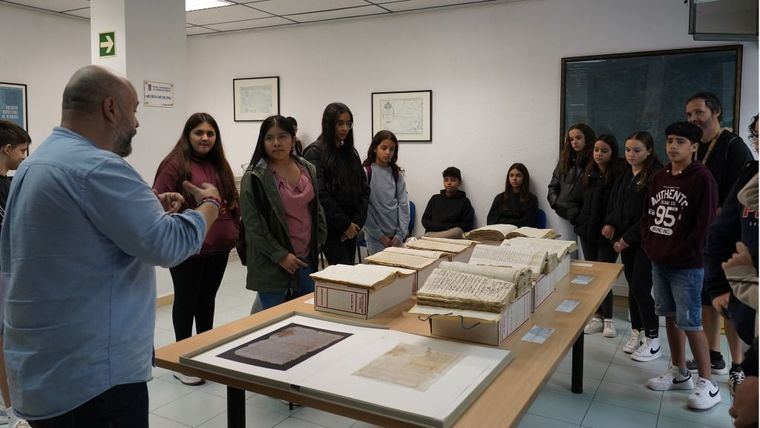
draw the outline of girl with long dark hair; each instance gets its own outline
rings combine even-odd
[[[297,156],[295,148],[295,130],[291,121],[278,115],[269,117],[262,122],[256,146],[250,164],[241,181],[241,202],[246,241],[247,272],[246,287],[257,292],[263,308],[265,309],[314,291],[314,283],[309,275],[315,271],[320,246],[326,235],[324,214],[319,202],[316,171],[312,165],[304,159]]]
[[[537,197],[529,190],[530,184],[530,176],[527,167],[521,163],[514,163],[509,167],[506,180],[504,192],[496,195],[488,214],[487,219],[487,224],[511,224],[520,227],[526,226],[531,227],[536,227],[536,215],[538,208],[538,204]]]
[[[328,262],[332,264],[355,264],[357,235],[364,225],[367,215],[369,196],[369,188],[359,155],[354,146],[353,127],[353,116],[350,110],[345,104],[334,102],[325,107],[322,119],[322,132],[316,141],[305,148],[304,156],[316,169],[319,188],[319,199],[324,209],[327,220],[328,235],[323,250]]]
[[[199,203],[181,185],[186,179],[198,187],[207,182],[217,187],[221,196],[219,217],[207,234],[200,253],[189,258],[177,266],[170,268],[174,289],[174,299],[172,313],[176,341],[191,337],[194,320],[197,334],[212,329],[215,306],[215,298],[225,272],[230,250],[234,247],[239,238],[240,220],[239,197],[235,186],[233,173],[225,157],[219,128],[213,117],[206,113],[195,113],[188,118],[181,135],[175,146],[159,165],[155,178],[153,188],[156,193],[177,192],[183,196],[185,203],[180,210],[196,208]],[[175,373],[175,377],[183,383],[193,385],[203,383],[202,379]]]
[[[554,209],[558,216],[573,223],[572,216],[578,213],[568,213],[568,200],[579,181],[590,159],[594,142],[597,140],[595,132],[587,125],[582,123],[576,123],[569,128],[564,142],[563,142],[559,161],[553,172],[548,189],[547,199],[552,209]]]

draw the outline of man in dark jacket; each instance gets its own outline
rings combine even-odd
[[[422,224],[427,233],[432,232],[446,232],[441,236],[454,237],[461,237],[462,232],[472,231],[474,220],[474,210],[465,192],[458,190],[462,183],[460,170],[455,167],[448,167],[443,171],[444,189],[438,194],[432,196],[427,205],[422,218]]]
[[[745,164],[753,160],[750,150],[740,137],[726,129],[720,128],[723,110],[719,100],[713,93],[701,92],[690,97],[685,108],[687,120],[701,128],[703,133],[696,155],[696,160],[701,161],[710,171],[718,184],[718,207],[721,208]],[[704,286],[702,294],[702,316],[704,329],[710,345],[711,370],[715,374],[726,374],[729,370],[720,352],[720,314],[711,306],[712,298]],[[731,353],[734,368],[741,360],[741,346],[737,335],[729,319],[726,319],[726,335]],[[690,370],[696,370],[696,363],[692,360],[686,363]]]

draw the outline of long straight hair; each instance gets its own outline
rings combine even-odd
[[[505,191],[502,197],[501,204],[503,208],[506,205],[512,190],[509,179],[509,173],[515,169],[521,172],[523,176],[523,180],[520,186],[518,194],[521,202],[527,202],[529,194],[530,176],[527,167],[521,163],[513,163],[508,170],[505,182]]]
[[[645,160],[644,166],[639,174],[636,184],[638,190],[640,190],[647,186],[649,179],[660,164],[659,160],[658,160],[654,145],[655,145],[653,137],[646,131],[637,131],[626,138],[626,141],[631,140],[637,140],[644,144],[645,148],[651,152]]]
[[[190,163],[194,153],[190,141],[190,132],[203,123],[208,123],[213,128],[216,135],[216,141],[204,159],[210,162],[219,178],[222,187],[218,189],[228,208],[237,208],[239,197],[235,185],[234,176],[224,153],[221,134],[216,121],[209,113],[193,113],[187,120],[178,141],[168,155],[160,163],[156,176],[172,160],[177,160],[179,174],[177,186],[181,195],[189,202],[194,200],[193,196],[185,191],[181,183],[185,180],[191,181],[191,174]]]
[[[576,123],[568,128],[565,139],[562,143],[562,147],[559,164],[559,172],[563,174],[567,173],[575,164],[583,171],[591,157],[593,145],[597,140],[596,135],[591,127],[583,123]],[[569,132],[573,130],[579,130],[584,136],[584,146],[578,153],[573,149],[569,141]]]
[[[275,115],[266,118],[261,124],[259,134],[253,155],[252,156],[250,166],[255,167],[261,159],[268,159],[265,146],[265,138],[268,131],[274,126],[278,127],[289,134],[293,140],[293,148],[290,153],[291,158],[295,156],[295,128],[292,122],[285,117],[280,115]]]
[[[389,162],[389,165],[396,176],[403,171],[397,164],[399,149],[399,144],[397,138],[393,132],[386,130],[381,130],[374,135],[368,150],[367,156],[363,162],[364,166],[372,165],[376,160],[377,156],[376,151],[377,147],[385,140],[390,140],[394,142],[395,146],[394,153]]]
[[[617,140],[612,134],[602,134],[594,141],[589,145],[593,147],[597,141],[602,141],[610,147],[611,155],[609,162],[606,167],[604,172],[602,173],[595,161],[591,160],[587,164],[582,178],[584,186],[588,185],[589,177],[594,173],[598,173],[601,175],[603,185],[608,186],[612,184],[616,178],[622,174],[624,166],[624,162],[619,156],[618,152],[619,152]]]
[[[347,136],[341,145],[336,145],[337,135],[335,131],[339,116],[344,113],[349,113],[349,121],[353,122],[353,114],[345,104],[334,101],[325,108],[322,119],[322,131],[317,141],[321,149],[321,166],[323,170],[327,188],[331,190],[338,189],[343,189],[352,194],[362,193],[367,185],[362,169],[361,160],[354,144],[353,129],[349,129]],[[343,157],[348,169],[338,167],[338,157]]]

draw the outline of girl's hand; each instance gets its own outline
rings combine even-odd
[[[292,253],[289,253],[277,263],[290,274],[293,274],[299,269],[308,265],[301,260]]]
[[[602,230],[601,233],[606,239],[611,240],[614,236],[615,232],[615,228],[613,226],[609,225],[605,225]]]
[[[352,223],[351,223],[344,233],[343,235],[348,239],[353,239],[357,235],[360,230],[360,229],[356,224]]]

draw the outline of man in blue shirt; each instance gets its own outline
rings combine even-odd
[[[200,250],[205,234],[218,215],[219,192],[209,183],[200,188],[187,183],[187,189],[201,204],[197,209],[175,214],[183,198],[177,193],[155,195],[141,177],[123,158],[131,152],[131,141],[139,125],[135,115],[138,104],[136,90],[127,80],[99,66],[86,66],[74,73],[63,93],[61,124],[18,169],[11,186],[0,241],[0,263],[5,292],[4,350],[12,400],[18,414],[28,419],[33,427],[70,427],[77,426],[148,427],[148,399],[146,382],[150,379],[155,315],[155,265],[174,266]]]

